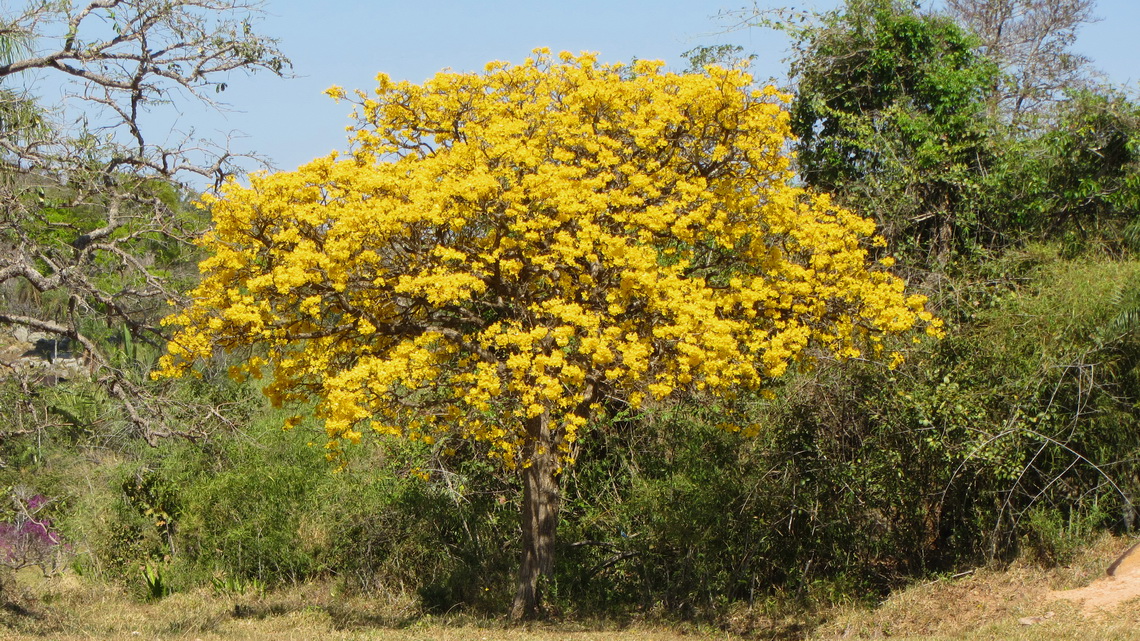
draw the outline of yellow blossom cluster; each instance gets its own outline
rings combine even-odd
[[[191,307],[166,319],[177,328],[159,375],[180,375],[216,350],[263,344],[266,359],[249,362],[237,376],[273,369],[266,393],[278,404],[315,398],[328,434],[330,457],[367,429],[433,442],[449,436],[485,441],[507,466],[526,465],[526,452],[555,447],[567,461],[575,441],[604,397],[622,397],[634,406],[694,390],[722,396],[763,387],[816,347],[842,358],[854,357],[882,336],[920,328],[940,333],[921,296],[907,296],[902,281],[869,259],[874,223],[796,185],[790,170],[787,96],[770,87],[757,90],[746,71],[709,66],[702,74],[670,74],[657,62],[603,65],[591,54],[553,56],[541,49],[523,64],[490,63],[483,73],[441,73],[419,86],[380,75],[374,93],[356,92],[351,155],[320,158],[294,171],[252,176],[248,188],[232,183],[204,201],[216,223],[202,243],[210,251]],[[328,95],[349,101],[347,93],[334,86]]]

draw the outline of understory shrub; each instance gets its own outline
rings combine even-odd
[[[910,347],[907,361],[895,370],[871,361],[823,362],[788,379],[774,400],[755,399],[753,413],[760,434],[750,439],[720,429],[717,407],[694,401],[597,428],[567,480],[558,589],[568,604],[604,609],[633,606],[689,615],[716,612],[727,603],[768,598],[833,599],[880,593],[911,578],[992,559],[1026,557],[1046,565],[1064,562],[1093,533],[1107,528],[1120,532],[1132,528],[1140,458],[1140,432],[1134,408],[1140,399],[1140,262],[1098,258],[1062,260],[1051,247],[1038,247],[1011,256],[960,282],[944,305],[955,322],[949,338]]]
[[[907,360],[893,370],[875,359],[819,362],[788,377],[772,398],[739,398],[754,436],[723,429],[723,409],[703,398],[662,406],[592,426],[562,477],[563,506],[555,573],[544,589],[557,612],[620,616],[633,610],[691,617],[718,616],[740,603],[840,601],[870,597],[918,576],[991,559],[1027,558],[1043,564],[1063,563],[1094,531],[1131,529],[1140,470],[1140,429],[1135,414],[1140,384],[1140,262],[1102,258],[1062,259],[1057,250],[1038,246],[940,282],[937,299],[951,330],[944,340],[885,347],[907,351]],[[98,578],[120,581],[144,598],[161,577],[161,593],[195,586],[262,589],[315,579],[335,580],[344,590],[417,598],[427,612],[500,612],[507,606],[518,554],[517,479],[491,465],[477,443],[449,440],[432,445],[377,438],[350,449],[341,469],[324,460],[320,428],[307,423],[283,432],[283,414],[245,399],[250,418],[240,430],[216,433],[202,441],[164,441],[155,449],[127,438],[85,440],[84,430],[47,431],[4,442],[4,451],[23,462],[0,473],[0,482],[12,486],[35,479],[35,492],[52,497],[52,525],[75,547],[74,569]]]

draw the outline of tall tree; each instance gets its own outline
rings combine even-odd
[[[705,74],[666,74],[656,62],[600,66],[592,55],[562,55],[560,63],[541,50],[520,66],[492,62],[482,74],[440,73],[420,86],[381,77],[374,94],[359,93],[351,156],[321,158],[293,172],[255,176],[247,189],[230,182],[218,198],[208,198],[215,228],[203,243],[212,255],[201,264],[204,277],[190,308],[168,320],[179,328],[163,361],[165,375],[178,375],[221,350],[261,344],[267,356],[234,369],[237,376],[273,374],[265,393],[279,403],[316,399],[334,459],[367,431],[433,442],[462,438],[484,443],[491,457],[517,472],[522,486],[522,554],[512,615],[534,617],[540,610],[540,578],[552,569],[559,504],[559,469],[574,462],[576,440],[615,402],[641,407],[681,394],[718,398],[727,404],[819,353],[853,358],[882,335],[922,326],[939,333],[920,296],[905,295],[903,282],[869,259],[875,224],[795,185],[784,150],[790,134],[783,96],[773,88],[753,89],[751,76],[739,70],[707,66]]]
[[[1064,98],[1065,91],[1089,88],[1088,58],[1071,50],[1081,26],[1094,20],[1093,11],[1095,0],[946,0],[946,11],[979,38],[983,53],[999,65],[1003,73],[989,98],[991,113],[1002,117],[1017,126],[1024,125],[1049,105]]]
[[[994,65],[976,51],[977,41],[947,17],[920,13],[912,3],[895,0],[849,0],[841,7],[801,26],[786,26],[795,40],[790,72],[797,92],[791,111],[801,174],[810,185],[838,195],[846,205],[875,215],[889,240],[908,243],[923,263],[945,263],[953,253],[987,232],[989,212],[977,205],[994,153],[985,114],[985,94],[996,78]]]
[[[21,119],[4,119],[0,149],[0,284],[7,292],[32,291],[31,301],[54,300],[53,306],[8,304],[0,308],[0,323],[15,324],[77,343],[142,435],[150,438],[163,431],[158,420],[170,406],[159,402],[140,409],[147,396],[114,362],[97,338],[110,324],[126,328],[136,339],[164,343],[157,321],[169,300],[179,298],[179,288],[170,282],[169,260],[192,246],[188,242],[201,227],[200,217],[183,206],[186,179],[220,181],[236,169],[226,141],[199,139],[190,133],[170,143],[171,131],[149,131],[143,119],[157,106],[181,98],[212,104],[234,71],[283,73],[288,65],[273,40],[257,35],[252,26],[260,5],[242,0],[92,0],[85,2],[32,2],[0,15],[0,34],[27,47],[5,47],[0,73],[5,96],[26,104],[31,98],[19,85],[20,74],[35,71],[52,76],[64,86],[66,109],[50,111],[46,126],[32,132]]]

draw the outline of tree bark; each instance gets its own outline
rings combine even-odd
[[[510,617],[516,620],[537,618],[542,612],[541,578],[552,571],[554,560],[554,549],[560,498],[556,475],[558,456],[548,414],[543,414],[527,421],[527,441],[523,448],[524,462],[520,472],[523,488],[522,513],[522,552],[515,596]]]

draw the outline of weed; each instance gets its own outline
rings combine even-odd
[[[165,568],[161,565],[148,563],[141,567],[140,571],[145,587],[144,598],[148,601],[155,601],[160,600],[170,595],[173,591],[167,578]]]

